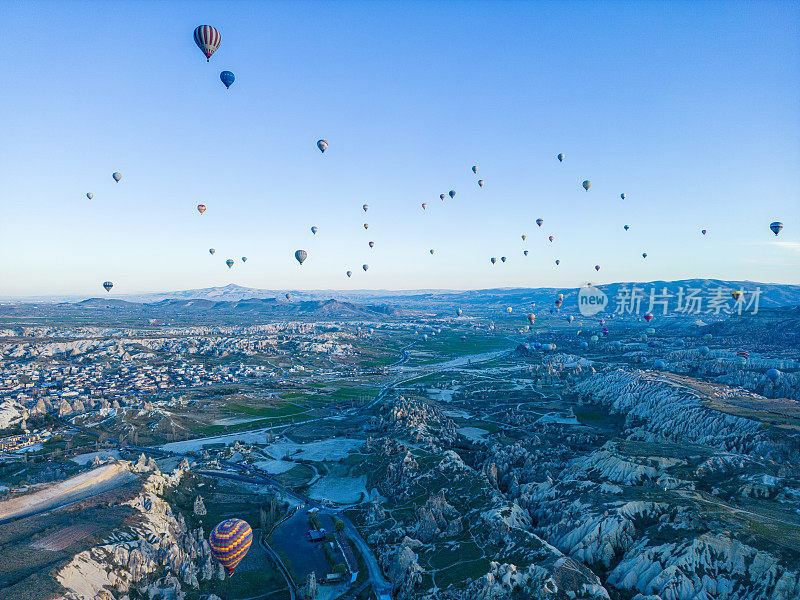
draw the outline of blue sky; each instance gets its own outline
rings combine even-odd
[[[100,294],[102,280],[113,280],[119,293],[237,284],[265,288],[475,288],[499,286],[576,286],[584,282],[712,277],[796,283],[800,280],[800,100],[800,7],[797,3],[673,2],[116,2],[4,2],[0,27],[5,59],[0,111],[4,116],[0,155],[0,295]],[[208,64],[191,37],[194,27],[209,23],[221,31],[222,45]],[[233,70],[237,80],[227,92],[218,77],[221,70]],[[302,268],[292,258],[298,247],[310,253]],[[767,228],[773,219],[786,225],[778,239]],[[470,169],[475,163],[486,186],[480,190]],[[319,137],[331,144],[324,156],[315,147]],[[489,265],[491,257],[508,256],[506,264]],[[231,271],[223,263],[228,256],[238,260]],[[199,202],[209,206],[203,217],[194,208]],[[579,187],[584,178],[593,182],[590,192]],[[452,188],[456,199],[438,200]]]

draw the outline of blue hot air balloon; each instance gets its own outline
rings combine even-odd
[[[235,80],[235,75],[231,72],[226,70],[220,73],[220,79],[224,85],[228,88],[232,85]]]

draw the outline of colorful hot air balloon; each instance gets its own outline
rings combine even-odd
[[[440,200],[442,200],[442,202],[445,198],[445,194],[440,194]]]
[[[501,256],[501,260],[504,264],[506,262],[506,258],[505,256]]]
[[[647,253],[645,251],[643,254],[642,252],[642,257],[645,258],[647,257]]]
[[[210,248],[209,251],[210,254],[213,255],[215,254],[215,250],[214,248]]]
[[[316,235],[317,231],[318,231],[318,227],[316,226],[312,226],[310,230],[311,230],[312,234]]]
[[[317,143],[317,146],[322,153],[324,153],[328,146],[328,142],[324,139],[320,139]]]
[[[246,555],[251,544],[253,535],[252,530],[248,523],[240,519],[232,518],[221,522],[213,529],[209,537],[209,544],[213,555],[224,568],[228,575],[232,575],[236,567]]]
[[[435,250],[434,249],[430,249],[429,251],[432,256],[435,252]]]
[[[479,181],[478,179],[478,183],[479,187],[483,187],[484,185],[484,180],[480,179]]]
[[[86,197],[91,200],[93,197],[93,193],[89,192],[90,193],[86,193]]]
[[[513,311],[513,308],[509,306],[509,308],[508,306],[506,310],[509,314],[510,313]]]
[[[220,74],[220,79],[228,90],[235,80],[235,77],[233,73],[229,71],[222,71]]]
[[[365,222],[363,226],[366,231],[369,227],[369,225],[370,224],[366,223]]]
[[[287,292],[286,294],[285,292],[285,297],[287,300],[291,300],[291,294]]]
[[[733,300],[738,300],[742,295],[742,291],[736,290],[731,292],[731,296],[735,299]]]
[[[221,42],[221,36],[218,30],[209,25],[200,25],[194,31],[194,41],[206,57],[208,62],[210,58],[218,48]]]
[[[346,270],[346,275],[349,279],[352,275],[352,271],[348,270],[347,272]]]
[[[707,234],[707,230],[706,229],[702,229],[701,232],[702,235],[706,235]]]
[[[557,299],[563,301],[564,297],[564,295],[563,293],[559,293],[557,296]]]
[[[620,196],[621,199],[624,200],[626,199],[626,195],[625,193],[621,193]]]
[[[591,185],[591,181],[587,180],[584,180],[582,183],[582,187],[587,191],[588,191],[592,184]]]
[[[248,257],[244,256],[242,257],[241,258],[242,262],[245,263],[247,262],[247,258]]]
[[[562,300],[556,300],[554,303],[554,304],[556,308],[560,308],[562,306],[563,302]]]
[[[427,203],[422,203],[421,205],[423,210],[426,210],[427,208]]]
[[[472,172],[475,174],[477,174],[478,170],[478,167],[474,165],[472,167]]]
[[[521,238],[524,242],[527,238],[528,237],[524,234],[523,235],[522,233]]]
[[[230,259],[230,258],[226,260],[226,264],[230,270],[232,267],[234,263],[233,259]]]
[[[122,176],[120,172],[115,172],[112,174],[112,178],[117,182],[119,182],[120,181]]]
[[[374,241],[369,241],[369,243],[368,243],[370,248],[373,248],[375,243]]]
[[[783,222],[779,222],[775,221],[777,222],[772,222],[769,227],[772,232],[777,236],[782,229],[783,227]]]
[[[363,266],[362,264],[362,268],[365,272],[368,271],[369,265],[365,264]]]
[[[364,212],[367,212],[369,208],[369,206],[368,204],[364,204],[363,206],[362,204],[362,208]]]
[[[454,190],[450,190],[449,193],[449,195],[451,199],[455,197],[456,193]]]
[[[200,204],[196,206],[198,211],[201,215],[205,212],[207,208],[204,204]]]
[[[559,162],[563,162],[565,156],[563,153],[559,153],[557,157],[559,161]]]
[[[528,313],[527,316],[527,318],[530,324],[533,325],[535,320],[535,314],[533,313]]]
[[[491,264],[495,264],[496,263],[496,259],[497,258],[494,257],[490,258],[490,260]]]
[[[554,236],[550,235],[548,238],[550,242],[553,242],[554,240]]]
[[[523,252],[524,256],[528,256],[529,251],[528,250],[524,250]]]
[[[304,250],[300,249],[295,252],[295,257],[298,262],[302,265],[305,260],[306,260],[307,256],[307,252]]]
[[[599,265],[595,265],[594,269],[597,271],[601,270],[600,269],[600,266]]]
[[[628,231],[629,230],[629,226],[627,224],[625,225],[624,226],[625,231]]]
[[[649,323],[654,317],[652,314],[648,313],[643,316],[643,317],[645,321]]]
[[[537,225],[537,226],[541,227],[543,223],[543,219],[539,218],[535,221]]]
[[[110,281],[104,281],[102,285],[108,293],[113,287],[115,285]]]

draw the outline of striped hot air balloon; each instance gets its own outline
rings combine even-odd
[[[232,575],[236,567],[248,552],[253,537],[252,530],[248,523],[240,519],[232,518],[221,522],[213,529],[209,537],[209,543],[213,555],[224,568],[228,574]]]
[[[221,35],[217,29],[209,25],[200,25],[194,31],[194,41],[207,58],[207,62],[210,61],[210,58],[218,48],[221,42]]]

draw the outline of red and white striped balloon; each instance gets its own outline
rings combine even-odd
[[[194,40],[197,45],[205,55],[208,62],[211,56],[218,48],[221,42],[221,35],[217,29],[209,25],[201,25],[196,28],[194,32]]]

